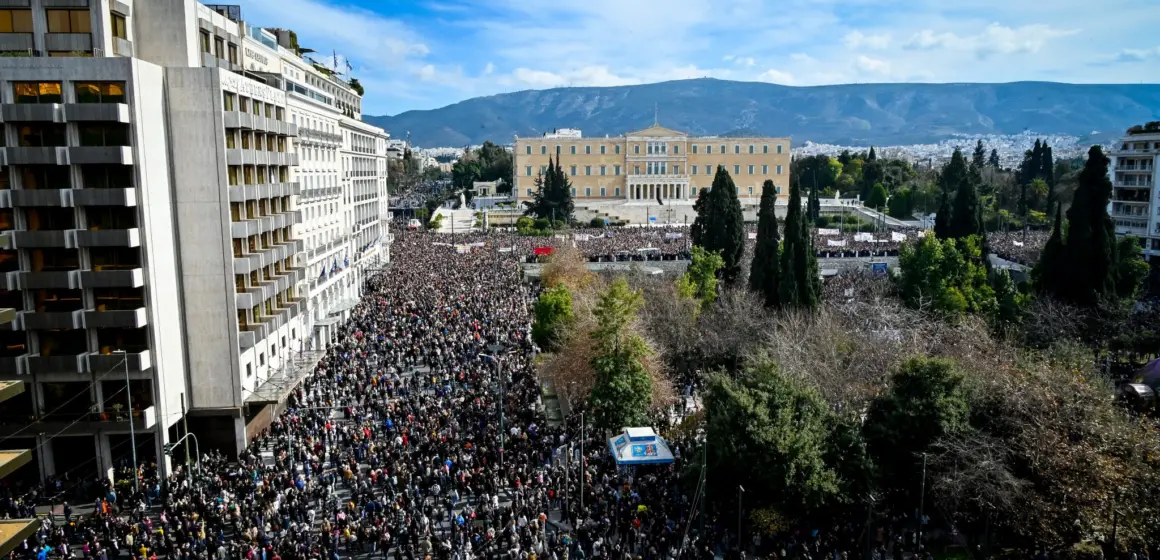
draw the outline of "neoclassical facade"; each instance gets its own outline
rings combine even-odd
[[[699,190],[710,186],[718,166],[723,166],[731,175],[741,198],[759,198],[764,180],[772,180],[782,197],[788,195],[790,159],[790,137],[691,137],[686,133],[655,125],[648,128],[616,137],[584,138],[575,130],[565,134],[549,134],[539,137],[516,138],[514,145],[515,191],[519,200],[529,200],[536,188],[536,179],[547,167],[549,159],[558,155],[572,185],[574,198],[579,203],[586,201],[618,201],[646,203],[660,199],[669,202],[693,202]]]

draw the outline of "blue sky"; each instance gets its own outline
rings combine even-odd
[[[610,86],[702,77],[769,82],[796,86],[867,82],[997,82],[1039,80],[1091,83],[1157,83],[1160,65],[1160,0],[1055,0],[1051,2],[1009,0],[633,0],[240,0],[247,23],[295,29],[302,45],[326,54],[334,50],[348,59],[367,90],[363,112],[376,115],[435,108],[480,95],[563,86]]]

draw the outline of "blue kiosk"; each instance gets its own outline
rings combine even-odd
[[[674,457],[663,438],[657,435],[651,427],[638,427],[634,428],[626,428],[621,432],[608,440],[609,449],[618,466],[630,466],[652,464],[666,464],[674,462]]]

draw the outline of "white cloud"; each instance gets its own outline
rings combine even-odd
[[[561,76],[550,72],[521,68],[514,69],[513,76],[517,82],[534,87],[557,87],[566,84],[566,80]]]
[[[793,53],[790,55],[790,59],[797,62],[808,64],[813,64],[819,62],[815,58],[807,54],[803,53]]]
[[[848,33],[843,37],[843,43],[850,49],[857,49],[863,47],[879,50],[887,48],[891,42],[891,38],[890,34],[865,34],[860,31],[855,30]]]
[[[433,81],[437,73],[435,66],[431,64],[426,64],[419,68],[415,73],[416,77],[425,81]]]
[[[757,76],[757,80],[784,85],[792,85],[796,82],[792,74],[775,69],[769,69]]]
[[[864,72],[885,75],[889,75],[891,70],[891,66],[889,62],[884,60],[868,57],[864,55],[859,55],[856,59],[855,63],[858,69]]]
[[[1124,49],[1113,58],[1117,62],[1143,62],[1155,58],[1160,59],[1160,46],[1149,49]]]
[[[729,54],[722,57],[722,61],[728,62],[733,60],[735,57],[735,55]]]
[[[482,73],[484,76],[491,75],[495,71],[495,66],[492,62],[488,62],[484,68]]]
[[[902,47],[912,50],[923,50],[944,49],[970,52],[981,58],[996,54],[1022,54],[1039,52],[1048,41],[1077,34],[1079,30],[1068,30],[1055,28],[1044,24],[1035,24],[1014,28],[991,22],[980,32],[973,35],[959,35],[952,32],[937,33],[929,29],[925,29],[914,34]]]

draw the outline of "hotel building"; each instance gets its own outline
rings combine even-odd
[[[1113,145],[1108,153],[1111,160],[1110,171],[1113,189],[1110,213],[1118,235],[1134,235],[1143,241],[1143,255],[1156,267],[1160,261],[1160,191],[1157,187],[1157,167],[1160,162],[1160,131],[1131,132]]]
[[[32,460],[40,477],[68,474],[76,479],[110,473],[135,453],[139,462],[169,465],[162,446],[184,435],[183,415],[202,446],[235,453],[274,418],[292,387],[321,355],[322,343],[310,350],[310,268],[302,208],[300,129],[322,130],[300,112],[298,97],[322,94],[319,89],[276,79],[280,75],[245,68],[247,47],[256,41],[236,6],[207,6],[191,0],[4,0],[0,5],[0,129],[0,306],[16,310],[15,320],[0,327],[0,381],[23,381],[26,390],[4,402],[0,416],[0,437],[11,437],[6,445],[34,450]],[[312,167],[309,176],[340,177],[341,119],[354,119],[355,97],[343,94],[331,129],[332,165]],[[353,225],[337,234],[355,247]]]
[[[578,129],[566,129],[538,137],[516,138],[514,148],[515,190],[518,201],[530,200],[536,188],[535,180],[547,167],[549,158],[560,154],[560,162],[573,186],[572,193],[577,206],[592,202],[620,202],[634,204],[656,204],[657,199],[676,204],[692,204],[701,189],[711,186],[717,167],[722,165],[731,174],[743,202],[759,200],[764,180],[772,180],[783,197],[788,197],[790,158],[790,139],[786,137],[692,137],[685,133],[655,125],[646,129],[615,137],[584,138]]]

